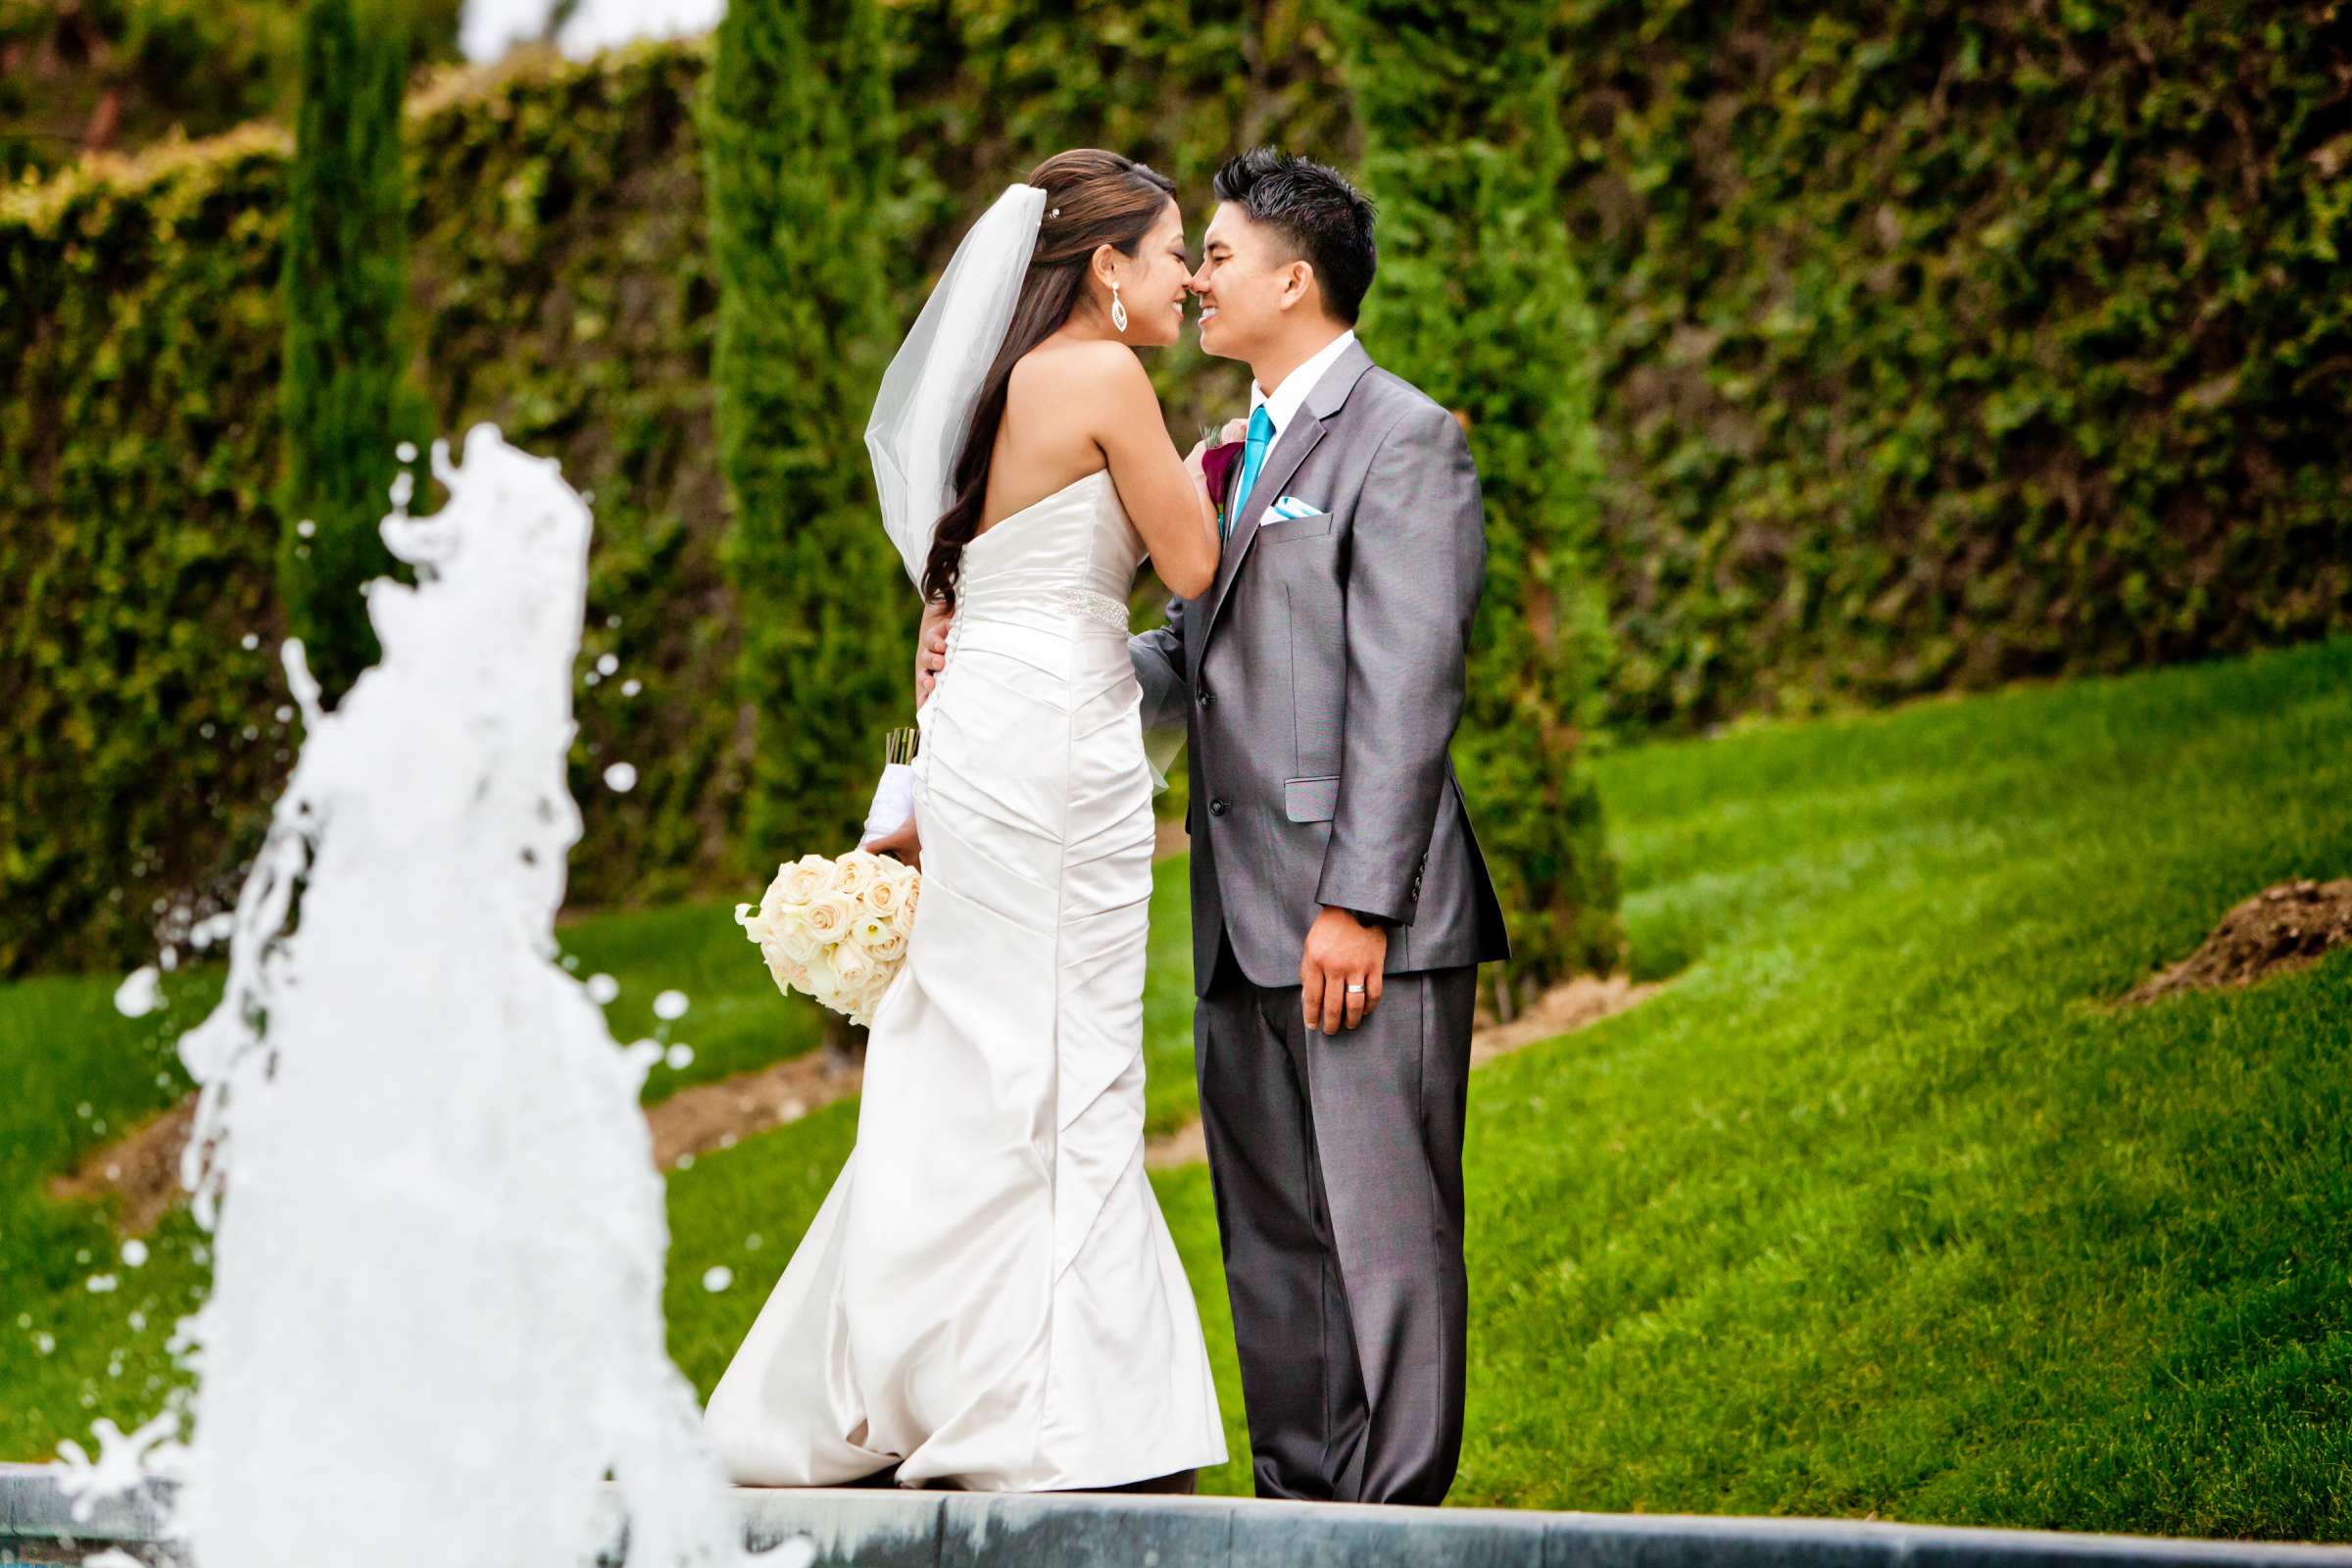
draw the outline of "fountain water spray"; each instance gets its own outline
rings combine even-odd
[[[556,468],[476,425],[456,467],[437,442],[432,463],[450,501],[431,517],[409,516],[401,490],[382,533],[420,582],[371,581],[365,594],[383,656],[327,713],[296,642],[284,654],[307,736],[232,919],[228,987],[217,1010],[179,1046],[202,1091],[183,1169],[200,1223],[215,1231],[213,1294],[181,1331],[198,1377],[192,1439],[149,1457],[181,1481],[173,1529],[202,1568],[390,1567],[418,1561],[513,1568],[591,1562],[613,1521],[599,1495],[615,1490],[628,1521],[628,1562],[647,1568],[744,1561],[720,1471],[701,1442],[695,1394],[666,1356],[661,1306],[666,1235],[662,1191],[637,1097],[653,1054],[616,1048],[597,1004],[557,962],[553,925],[580,820],[564,781],[592,519]]]

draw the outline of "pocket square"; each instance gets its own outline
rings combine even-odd
[[[1269,542],[1326,538],[1335,524],[1331,513],[1286,498],[1264,508],[1257,520],[1257,533]]]
[[[1327,515],[1321,509],[1288,494],[1262,509],[1258,518],[1258,526],[1263,528],[1297,520],[1300,518]]]

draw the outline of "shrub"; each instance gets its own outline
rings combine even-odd
[[[428,437],[423,400],[410,373],[406,213],[400,135],[405,54],[397,16],[367,0],[311,0],[303,18],[302,91],[294,158],[288,171],[283,290],[286,340],[282,389],[286,465],[275,576],[288,622],[330,708],[379,654],[360,588],[394,565],[380,535],[400,442],[418,445]]]

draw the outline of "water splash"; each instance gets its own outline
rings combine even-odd
[[[283,655],[307,736],[226,933],[231,970],[220,1005],[178,1049],[202,1090],[183,1168],[200,1224],[216,1232],[213,1293],[179,1338],[200,1376],[187,1446],[149,1442],[148,1469],[181,1477],[174,1530],[204,1568],[411,1565],[421,1548],[441,1563],[519,1568],[593,1560],[604,1473],[613,1471],[636,1568],[745,1561],[719,1470],[701,1443],[696,1397],[665,1353],[661,1305],[666,1232],[662,1186],[637,1100],[649,1058],[615,1047],[597,1003],[557,962],[553,924],[580,817],[565,786],[572,682],[582,624],[591,516],[550,463],[512,449],[486,424],[466,435],[462,466],[433,449],[449,504],[428,518],[394,512],[382,533],[419,582],[371,581],[365,596],[383,656],[327,713],[296,642]]]

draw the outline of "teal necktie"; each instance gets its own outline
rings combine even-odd
[[[1220,535],[1221,540],[1229,537],[1237,519],[1243,514],[1243,509],[1264,462],[1275,432],[1267,407],[1262,403],[1252,412],[1248,428],[1244,464],[1232,504],[1227,510]]]

